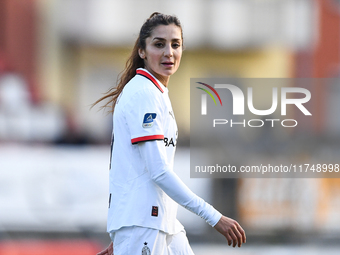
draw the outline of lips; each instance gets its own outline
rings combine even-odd
[[[170,67],[174,65],[174,63],[172,62],[162,62],[161,64],[167,67]]]

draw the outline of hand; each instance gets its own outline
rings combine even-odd
[[[104,250],[96,254],[99,255],[113,255],[113,243],[111,242],[108,247]]]
[[[232,243],[234,248],[238,243],[238,247],[241,247],[242,243],[246,243],[246,237],[245,232],[239,224],[238,222],[230,218],[223,216],[222,216],[220,220],[218,222],[214,227],[216,230],[226,237],[227,238],[229,247]]]

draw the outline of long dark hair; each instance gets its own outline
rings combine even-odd
[[[181,35],[183,40],[182,27],[179,20],[176,16],[162,14],[155,11],[144,23],[141,28],[139,35],[135,43],[131,54],[127,61],[124,69],[119,75],[117,81],[117,86],[112,88],[102,97],[95,102],[92,106],[93,106],[102,101],[109,98],[109,101],[102,108],[110,107],[112,112],[114,111],[115,105],[118,97],[127,83],[135,76],[136,69],[144,67],[144,61],[139,55],[138,50],[141,49],[145,50],[146,44],[146,38],[150,37],[154,29],[159,25],[168,25],[173,24],[177,26],[181,29]]]

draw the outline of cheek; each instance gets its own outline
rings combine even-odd
[[[148,45],[146,47],[146,52],[145,50],[146,54],[146,57],[147,55],[148,59],[155,59],[157,56],[157,50],[156,50],[152,47]]]
[[[156,51],[152,51],[151,53],[150,51],[149,58],[150,59],[154,62],[159,62],[157,61],[161,58],[161,54]]]
[[[179,63],[181,59],[182,53],[183,52],[179,52],[176,54],[176,58],[178,62]]]

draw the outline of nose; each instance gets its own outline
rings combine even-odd
[[[173,55],[173,50],[171,46],[171,44],[170,44],[166,46],[164,50],[164,56],[167,57],[172,57]]]

